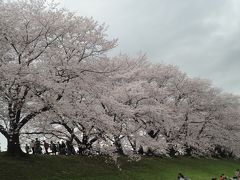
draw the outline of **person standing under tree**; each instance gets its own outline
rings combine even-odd
[[[30,150],[30,146],[29,148],[28,144],[26,144],[25,147],[26,154],[29,154]]]
[[[50,144],[50,148],[52,152],[52,154],[56,155],[57,149],[56,145],[51,141]]]
[[[34,145],[35,151],[35,153],[38,154],[42,154],[42,150],[40,142],[37,137],[35,141],[35,147]]]
[[[49,154],[48,150],[49,146],[49,145],[44,139],[43,143],[45,151],[45,154]]]
[[[58,141],[56,146],[57,148],[58,155],[59,154],[61,154],[61,148],[62,150],[60,142]]]
[[[30,147],[32,151],[32,154],[35,154],[35,143],[33,139],[30,143]]]

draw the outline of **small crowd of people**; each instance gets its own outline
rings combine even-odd
[[[64,155],[75,155],[76,153],[76,152],[72,143],[69,141],[63,142],[65,141],[55,143],[52,141],[49,142],[51,143],[47,143],[44,139],[42,143],[40,141],[37,137],[36,139],[31,141],[29,145],[27,143],[25,146],[25,150],[27,154],[31,154],[29,153],[36,154],[41,154]]]
[[[220,175],[220,179],[219,180],[240,180],[240,170],[238,169],[237,169],[234,176],[230,178],[225,176],[226,175],[222,174]],[[181,173],[178,173],[177,179],[180,180],[189,180],[191,179],[185,176]],[[219,179],[217,178],[213,178],[210,180],[217,180]]]
[[[232,177],[228,177],[223,174],[221,174],[220,179],[221,180],[240,180],[240,171],[238,168],[235,172],[235,175]],[[212,180],[217,180],[217,178],[212,178]]]
[[[240,180],[240,171],[238,168],[235,172],[235,175],[232,177],[231,178],[227,177],[223,174],[221,174],[220,179],[221,180]],[[214,180],[216,180],[216,178],[211,179]]]

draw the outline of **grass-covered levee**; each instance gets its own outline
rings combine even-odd
[[[10,157],[0,153],[0,179],[3,180],[176,180],[179,172],[190,178],[192,180],[210,180],[214,177],[219,178],[220,174],[224,174],[228,177],[233,177],[236,169],[240,167],[240,160],[224,159],[201,159],[181,157],[175,158],[160,158],[152,157],[147,158],[143,157],[140,161],[134,161],[130,162],[127,158],[120,158],[117,164],[113,162],[106,157],[94,157],[72,156],[48,156],[44,155],[40,156],[14,157]]]

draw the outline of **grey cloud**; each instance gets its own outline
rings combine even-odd
[[[190,0],[186,0],[182,1],[178,0],[118,0],[63,0],[63,5],[77,12],[81,15],[92,16],[100,22],[106,22],[109,26],[108,32],[110,36],[119,38],[119,46],[113,51],[114,53],[125,52],[133,55],[141,50],[147,53],[149,59],[155,62],[164,62],[178,65],[180,68],[191,76],[196,76],[210,79],[214,84],[227,91],[236,93],[240,93],[240,87],[237,82],[240,81],[240,74],[238,70],[240,63],[238,59],[240,54],[240,43],[238,39],[240,31],[240,2],[236,0],[200,0],[196,1]]]

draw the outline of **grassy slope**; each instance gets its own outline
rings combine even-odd
[[[104,157],[92,158],[82,157],[48,156],[21,158],[15,159],[17,158],[6,157],[0,154],[0,180],[39,180],[52,179],[59,180],[63,179],[74,180],[137,180],[175,180],[178,172],[185,174],[193,180],[210,180],[213,176],[218,177],[222,172],[231,177],[234,173],[235,169],[240,168],[240,161],[228,160],[211,160],[201,159],[179,158],[169,159],[171,158],[146,158],[138,162],[134,162],[130,163],[125,160],[121,161],[122,172],[120,171],[112,164],[106,164]]]

